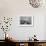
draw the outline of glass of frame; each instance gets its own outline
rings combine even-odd
[[[20,16],[19,22],[20,26],[33,26],[34,20],[34,16]]]

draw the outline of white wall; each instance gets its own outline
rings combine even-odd
[[[34,16],[34,26],[32,27],[28,26],[30,27],[22,27],[16,23],[20,22],[18,21],[18,17],[15,17],[13,20],[12,27],[11,31],[10,31],[13,36],[14,36],[19,40],[26,40],[30,38],[28,37],[32,37],[35,33],[36,34],[38,39],[40,40],[44,40],[44,16]]]
[[[44,30],[44,39],[46,39],[46,17],[45,15],[45,19]]]
[[[46,17],[42,16],[34,16],[34,24],[31,28],[30,26],[26,27],[22,27],[18,24],[19,20],[19,16],[13,16],[15,17],[11,17],[13,18],[12,22],[12,26],[10,27],[10,31],[7,32],[10,33],[14,38],[15,36],[16,40],[28,40],[30,36],[31,38],[34,34],[37,35],[37,39],[42,40],[44,40],[44,28],[45,30],[44,25],[45,24],[44,19]],[[1,36],[1,38],[0,39],[5,38]],[[4,32],[2,30],[0,29],[2,32]],[[3,18],[3,17],[2,16],[2,18]],[[0,32],[0,34],[1,34],[1,33]],[[5,33],[3,33],[3,34],[4,34]]]
[[[8,17],[6,16],[13,17],[13,21],[12,25],[11,29],[12,28],[10,31],[11,34],[12,32],[12,35],[16,37],[16,38],[20,40],[21,38],[21,40],[28,39],[29,36],[32,36],[36,33],[38,39],[43,40],[41,39],[46,39],[44,37],[44,33],[45,27],[44,29],[45,25],[44,27],[45,23],[44,24],[45,20],[44,22],[45,18],[43,15],[46,15],[46,8],[32,8],[29,4],[28,0],[0,0],[0,16],[4,16]],[[34,27],[20,27],[17,23],[19,18],[17,17],[19,16],[21,15],[24,16],[22,15],[27,15],[32,16],[30,15],[34,16]],[[34,34],[34,32],[35,32],[35,33]],[[2,37],[1,36],[1,38],[2,38]]]

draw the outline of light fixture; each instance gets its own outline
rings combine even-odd
[[[34,8],[38,8],[43,4],[43,0],[29,0],[29,4]]]

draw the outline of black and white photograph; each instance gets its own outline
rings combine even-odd
[[[33,16],[20,16],[20,25],[23,26],[33,26]]]

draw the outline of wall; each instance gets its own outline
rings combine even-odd
[[[45,27],[44,29],[45,25],[44,27],[45,23],[44,24],[45,20],[44,22],[45,18],[46,17],[42,15],[46,15],[46,9],[44,8],[32,8],[29,4],[28,0],[0,0],[0,16],[7,16],[5,17],[9,16],[7,17],[13,17],[13,22],[11,28],[13,28],[9,31],[14,37],[15,35],[16,39],[22,40],[29,39],[27,38],[34,36],[32,35],[36,34],[38,39],[40,40],[45,39],[44,37],[44,33]],[[26,16],[24,15],[28,16],[26,15],[32,16],[30,15],[34,16],[34,26],[32,27],[21,27],[16,23],[20,21],[18,21],[19,18],[18,17],[22,15],[23,17],[23,15]],[[2,35],[0,38],[1,39],[2,39]]]
[[[11,34],[9,35],[11,35],[17,39],[15,40],[25,40],[29,39],[29,36],[31,38],[34,34],[37,35],[37,39],[42,40],[44,39],[44,16],[34,16],[34,23],[33,21],[34,25],[32,27],[28,26],[29,27],[22,27],[18,24],[19,20],[19,16],[14,16],[12,22],[12,26],[10,27],[10,31],[7,32]],[[1,36],[1,38],[0,39],[5,38]],[[2,30],[0,29],[3,34],[4,34]],[[3,18],[3,17],[2,16],[2,18]],[[0,34],[1,34],[1,33],[0,32]]]
[[[44,16],[34,16],[34,26],[32,27],[28,26],[30,27],[22,27],[18,24],[19,20],[18,22],[18,17],[16,17],[13,19],[12,28],[10,32],[10,33],[18,39],[21,40],[25,40],[29,39],[29,36],[31,38],[35,33],[37,35],[37,39],[42,40],[44,40]]]
[[[46,39],[46,17],[45,15],[45,19],[44,30],[44,39]]]

